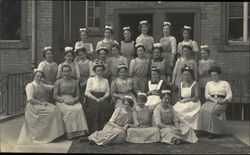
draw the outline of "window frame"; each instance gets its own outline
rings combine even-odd
[[[28,48],[29,46],[27,40],[27,1],[25,0],[23,1],[21,1],[21,33],[20,40],[0,40],[0,49],[15,49]]]
[[[248,43],[242,41],[242,42],[238,44],[234,43],[232,43],[230,44],[228,39],[229,23],[229,2],[221,2],[221,45],[218,47],[220,51],[232,51],[245,52],[249,52],[249,46],[250,44],[246,44]],[[249,22],[248,24],[250,24]]]

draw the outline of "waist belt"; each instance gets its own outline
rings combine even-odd
[[[219,95],[215,94],[217,95],[211,95],[211,97],[220,98],[225,98],[227,96],[223,95]]]

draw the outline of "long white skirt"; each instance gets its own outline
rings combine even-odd
[[[198,128],[198,113],[200,109],[201,105],[200,101],[199,100],[196,102],[189,102],[183,103],[177,102],[173,107],[176,112],[177,112],[177,116],[182,120],[188,124],[195,130],[199,129]]]
[[[61,136],[65,133],[65,128],[62,117],[62,114],[59,109],[55,106],[51,104],[46,105],[48,106],[40,105],[34,105],[30,103],[28,103],[25,110],[25,121],[22,128],[18,139],[17,144],[29,144],[38,143],[42,144],[48,143]]]

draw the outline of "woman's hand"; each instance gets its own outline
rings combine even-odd
[[[122,128],[125,130],[127,130],[129,126],[129,124],[127,124]]]
[[[65,103],[68,105],[73,105],[75,103],[75,99],[65,99],[64,102]]]

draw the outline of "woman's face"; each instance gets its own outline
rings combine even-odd
[[[170,34],[170,27],[167,25],[166,24],[163,28],[163,34],[167,36]]]
[[[201,50],[201,59],[207,60],[209,57],[209,53],[205,50]]]
[[[190,37],[189,31],[188,30],[184,30],[183,33],[183,38],[185,39],[189,39]]]
[[[190,72],[189,71],[185,71],[182,73],[183,79],[183,80],[187,82],[191,81],[192,77]]]
[[[130,41],[131,39],[131,32],[127,30],[125,31],[124,32],[124,38],[126,41]]]
[[[99,58],[103,60],[105,60],[107,55],[105,51],[106,50],[101,50],[99,54]]]
[[[157,48],[155,48],[153,52],[153,55],[154,59],[159,59],[161,57],[161,53],[159,49]]]
[[[86,57],[86,53],[82,51],[79,51],[78,56],[80,59],[85,59]]]
[[[218,82],[220,79],[219,74],[216,72],[211,72],[211,79],[216,82]]]
[[[48,61],[52,61],[53,59],[53,52],[51,50],[47,50],[45,55],[45,59]]]
[[[81,40],[86,40],[87,38],[88,37],[86,32],[84,31],[80,33],[80,36]]]
[[[166,96],[165,94],[163,98],[162,99],[161,104],[165,107],[169,106],[171,102],[171,97],[170,96],[166,94]]]
[[[138,47],[137,50],[137,54],[139,58],[142,58],[144,56],[144,52],[145,52],[143,48],[142,47]]]
[[[39,82],[43,80],[43,78],[44,78],[42,73],[41,72],[37,72],[34,77],[34,80],[37,82]]]
[[[97,76],[103,76],[104,71],[103,67],[96,67],[96,71],[95,72]]]
[[[143,24],[141,28],[142,34],[147,34],[148,32],[148,26],[144,24]]]
[[[73,62],[73,57],[72,53],[68,52],[65,56],[65,60],[68,62]]]
[[[112,33],[111,30],[107,29],[104,31],[104,37],[109,39],[110,38],[112,37]]]
[[[159,81],[160,78],[158,72],[154,71],[152,71],[151,74],[151,80],[155,82]]]
[[[140,108],[143,108],[145,105],[145,101],[143,99],[139,98],[138,100],[137,98],[137,103]]]
[[[118,51],[117,47],[112,47],[111,50],[113,56],[118,56],[119,54],[119,49]]]
[[[132,108],[127,100],[125,100],[123,105],[126,110],[128,111],[132,110]]]
[[[189,57],[191,52],[188,48],[183,48],[182,52],[182,56],[187,57]]]
[[[69,78],[71,75],[71,69],[68,67],[64,67],[62,71],[64,77]]]
[[[127,70],[125,68],[121,68],[119,71],[119,77],[123,79],[125,79],[127,76]]]

